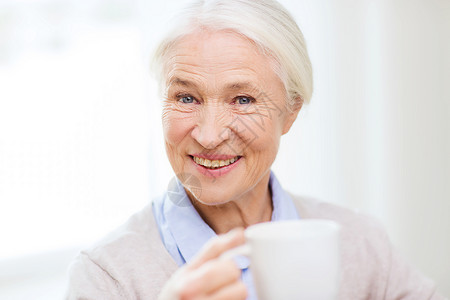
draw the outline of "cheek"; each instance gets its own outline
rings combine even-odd
[[[190,118],[187,114],[169,110],[164,110],[162,116],[162,123],[164,136],[166,143],[172,145],[176,145],[180,144],[183,139],[188,135],[191,127],[192,122],[192,118]]]
[[[163,110],[162,121],[165,145],[167,155],[172,168],[176,174],[182,174],[184,169],[186,156],[185,158],[184,152],[189,144],[189,140],[186,138],[190,136],[190,131],[192,119],[187,117],[187,114],[171,110]]]
[[[278,148],[279,140],[281,135],[281,131],[276,121],[268,118],[260,119],[252,117],[247,116],[246,118],[242,118],[242,121],[240,135],[246,152],[250,152],[259,153],[262,155],[268,155],[270,156],[276,154]]]

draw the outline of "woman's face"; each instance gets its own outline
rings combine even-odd
[[[185,187],[196,200],[207,205],[216,205],[243,198],[253,189],[267,189],[267,182],[270,168],[277,154],[280,136],[288,131],[297,114],[288,112],[285,106],[285,93],[283,84],[273,70],[273,60],[259,52],[257,48],[251,41],[231,32],[210,32],[200,31],[186,36],[179,40],[169,56],[166,85],[167,95],[164,104],[162,117],[166,149],[171,165]]]

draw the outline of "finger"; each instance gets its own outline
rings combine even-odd
[[[209,294],[224,287],[233,283],[239,281],[241,275],[241,271],[233,260],[221,260],[215,259],[207,262],[200,267],[193,271],[188,283],[194,288],[201,294]]]
[[[184,274],[177,279],[176,290],[180,299],[189,299],[209,294],[226,286],[239,281],[241,272],[234,261],[230,260],[224,260],[214,259],[205,263],[197,269],[191,270],[184,269]]]
[[[218,236],[210,240],[194,258],[189,263],[190,268],[197,268],[207,261],[218,257],[224,252],[235,247],[244,243],[245,242],[244,231],[242,228],[237,228],[232,230],[226,234]]]
[[[233,284],[227,286],[217,291],[213,294],[207,299],[214,300],[227,300],[231,299],[236,300],[245,300],[249,294],[245,285],[242,281],[238,281]]]

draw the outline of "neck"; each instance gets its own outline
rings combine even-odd
[[[225,233],[236,227],[241,227],[245,228],[249,226],[257,223],[270,221],[271,219],[273,208],[271,191],[269,187],[269,183],[270,173],[268,173],[254,188],[238,198],[219,205],[206,205],[194,200],[194,197],[188,193],[194,206],[204,221],[218,234]]]

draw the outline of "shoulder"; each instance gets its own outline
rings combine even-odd
[[[150,203],[140,211],[130,217],[125,223],[88,249],[83,252],[99,265],[110,268],[113,275],[120,276],[120,274],[125,274],[129,271],[135,272],[142,269],[142,265],[151,266],[155,264],[155,261],[158,261],[157,267],[163,266],[172,267],[176,269],[176,265],[166,250],[162,243],[152,210],[152,204]]]
[[[376,244],[379,246],[386,246],[388,239],[386,232],[380,223],[374,218],[368,215],[344,207],[307,197],[302,197],[290,194],[301,218],[308,219],[308,218],[325,219],[332,220],[340,224],[342,238],[364,239],[371,238],[371,244]]]
[[[120,255],[128,253],[131,251],[139,251],[138,249],[146,248],[157,242],[157,231],[151,208],[151,204],[149,204],[140,211],[131,216],[126,222],[86,249],[81,252],[97,262],[111,262],[111,258],[116,257],[114,258],[120,257],[124,258],[130,255],[122,256]]]
[[[320,218],[333,220],[345,226],[357,224],[372,227],[379,227],[379,223],[369,216],[350,209],[327,202],[323,202],[313,198],[289,194],[291,197],[299,213],[301,218]]]
[[[164,283],[177,268],[175,263],[165,249],[161,241],[150,203],[139,212],[130,217],[127,222],[87,249],[83,250],[73,263],[71,267],[72,271],[70,281],[77,282],[77,278],[92,277],[105,282],[112,282],[126,294],[132,294],[138,297],[147,297],[158,292]]]
[[[375,255],[389,255],[390,247],[389,239],[382,225],[374,218],[368,215],[350,209],[326,202],[322,202],[312,198],[296,196],[291,194],[294,203],[301,218],[307,219],[309,218],[333,220],[341,226],[341,241],[342,251],[348,252],[348,247],[354,250],[370,252],[376,252]]]

